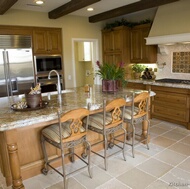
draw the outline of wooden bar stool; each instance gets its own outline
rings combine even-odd
[[[91,174],[90,163],[90,156],[91,148],[90,144],[87,140],[88,118],[89,120],[89,110],[82,108],[78,109],[72,110],[66,113],[62,113],[58,110],[58,120],[59,120],[58,124],[54,124],[50,126],[49,126],[42,130],[41,137],[42,148],[45,160],[45,164],[43,170],[42,168],[42,173],[46,175],[47,175],[49,169],[48,168],[50,167],[63,177],[64,184],[64,188],[67,188],[66,180],[66,176],[81,169],[85,167],[88,167],[88,171],[91,178],[92,178]],[[75,155],[86,164],[86,165],[79,169],[73,171],[69,173],[66,173],[65,168],[65,164],[64,160],[65,156],[69,156],[68,155],[72,157],[72,161],[74,161],[74,155]],[[61,150],[61,154],[60,156],[53,159],[49,159],[47,155],[47,151],[46,149],[45,142],[47,142],[52,145]],[[85,152],[81,155],[82,157],[78,156],[80,155],[75,154],[74,150],[75,146],[76,146],[80,144],[84,144],[85,146]],[[61,158],[62,164],[62,168],[63,174],[59,171],[54,167],[53,167],[51,163],[59,159]],[[84,161],[84,156],[86,159],[86,154],[88,157],[87,162],[85,159]],[[65,149],[69,149],[69,152],[65,153]],[[85,124],[84,122],[85,119]]]
[[[135,96],[134,92],[132,95],[132,101],[127,103],[127,105],[125,109],[124,119],[124,123],[125,121],[129,127],[127,129],[127,136],[129,140],[131,134],[132,136],[132,143],[125,143],[132,146],[132,153],[133,157],[135,157],[134,152],[134,146],[140,142],[145,142],[147,146],[147,149],[149,149],[148,142],[149,129],[150,125],[149,116],[148,114],[149,110],[149,103],[150,93],[148,92],[143,92]],[[137,123],[143,123],[145,120],[147,124],[147,133],[145,137],[146,138],[142,138],[142,133],[136,133],[136,127],[135,127]],[[135,136],[139,136],[143,139],[135,143]]]
[[[111,101],[107,103],[105,99],[103,102],[103,112],[98,113],[91,115],[90,114],[88,129],[100,134],[103,135],[103,140],[101,140],[93,144],[90,145],[93,146],[97,145],[101,143],[104,143],[104,155],[101,155],[100,153],[93,151],[92,152],[101,157],[104,158],[105,168],[106,171],[108,166],[107,163],[107,158],[121,151],[123,152],[124,161],[125,160],[126,160],[124,152],[126,140],[126,131],[123,126],[123,122],[124,116],[123,118],[126,102],[124,98],[120,98]],[[107,153],[108,146],[109,147],[113,148],[111,147],[116,146],[120,148],[121,149],[116,152],[109,155]],[[117,141],[124,143],[122,147],[118,145],[118,144],[114,142]],[[123,135],[124,137],[123,141],[122,141],[117,138]],[[118,134],[115,137],[115,133],[118,131],[122,131],[122,132]],[[111,134],[111,139],[108,144],[108,136],[110,136]]]

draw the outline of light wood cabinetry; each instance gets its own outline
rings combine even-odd
[[[175,88],[167,87],[155,86],[151,86],[151,90],[155,92],[156,94],[152,99],[152,112],[151,110],[152,117],[164,120],[175,123],[185,125],[189,130],[190,128],[190,116],[189,118],[190,112],[190,93],[189,89]]]
[[[62,46],[61,29],[59,28],[35,28],[33,31],[33,50],[34,54],[61,54],[62,52]]]
[[[148,37],[149,32],[151,27],[150,24],[142,24],[144,25],[140,25],[133,27],[130,31],[130,41],[131,59],[131,63],[155,63],[157,60],[157,46],[155,45],[146,45],[146,42],[145,37]]]
[[[103,30],[102,33],[102,38],[103,58],[103,62],[114,64],[116,64],[120,62],[129,63],[130,58],[129,55],[129,28],[128,28],[124,26],[118,26],[120,27],[116,27],[111,30]]]
[[[142,83],[128,82],[127,84],[127,88],[138,89],[142,90],[146,90],[146,85],[145,85]]]

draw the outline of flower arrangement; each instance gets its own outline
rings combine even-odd
[[[100,64],[100,63],[98,60],[96,63],[99,68],[99,69],[96,74],[99,75],[102,80],[112,80],[119,81],[121,82],[123,86],[125,86],[127,82],[125,79],[125,74],[124,63],[121,63],[123,62],[117,64],[116,66],[116,64],[112,64],[108,63]]]

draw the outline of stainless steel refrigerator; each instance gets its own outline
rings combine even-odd
[[[33,57],[31,45],[31,37],[29,36],[11,35],[0,35],[0,97],[17,95],[19,94],[23,94],[31,89],[29,88],[35,86],[34,72],[33,61]]]

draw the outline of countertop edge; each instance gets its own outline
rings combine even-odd
[[[145,85],[152,85],[166,87],[179,88],[190,89],[190,85],[186,84],[169,83],[157,82],[156,82],[152,80],[148,80],[134,79],[129,79],[126,81],[136,83],[141,83]]]

